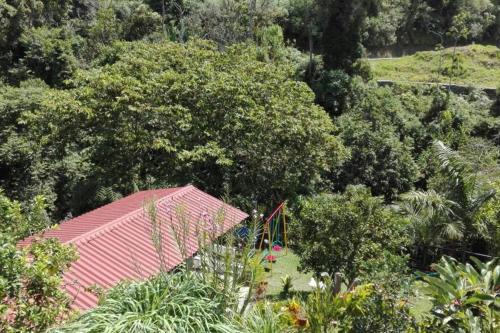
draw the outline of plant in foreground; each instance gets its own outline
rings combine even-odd
[[[97,307],[84,314],[76,321],[65,326],[51,330],[51,333],[73,332],[83,333],[106,332],[110,333],[127,332],[141,333],[146,332],[234,332],[234,327],[226,316],[226,309],[222,307],[224,300],[220,292],[206,283],[194,273],[181,272],[173,274],[161,274],[149,280],[142,282],[123,283],[112,289]]]
[[[424,293],[431,298],[433,305],[431,312],[432,316],[428,316],[426,325],[431,329],[451,329],[456,332],[483,332],[490,333],[497,332],[500,328],[500,266],[497,259],[484,263],[473,257],[470,258],[474,266],[468,263],[463,264],[450,257],[443,257],[440,262],[432,266],[439,275],[435,277],[419,273],[426,285],[423,289]]]
[[[149,217],[151,228],[151,239],[158,256],[162,273],[167,273],[165,254],[169,251],[164,251],[165,247],[164,241],[170,234],[181,257],[187,259],[195,252],[200,261],[197,273],[206,283],[219,292],[223,300],[222,308],[228,308],[234,311],[238,310],[239,304],[236,297],[242,285],[247,285],[249,289],[247,296],[239,310],[243,314],[259,281],[259,265],[254,265],[252,258],[252,252],[253,240],[257,232],[257,218],[253,220],[248,227],[248,234],[245,240],[237,240],[234,232],[225,230],[225,225],[227,221],[225,206],[221,207],[212,215],[207,212],[195,217],[189,215],[185,207],[181,205],[173,205],[168,208],[168,218],[164,219],[158,214],[156,201],[152,200],[145,203],[144,210]],[[193,269],[188,263],[185,267],[188,274]],[[196,238],[196,246],[192,241],[192,237]]]
[[[70,300],[60,287],[62,280],[62,274],[78,256],[73,247],[61,244],[53,239],[41,241],[36,241],[29,246],[21,250],[17,249],[13,238],[0,232],[0,332],[43,332],[49,327],[67,318],[71,313],[69,306]]]
[[[413,321],[408,314],[408,310],[403,302],[399,302],[384,292],[384,290],[373,284],[366,284],[357,286],[353,282],[349,288],[341,288],[339,278],[334,281],[329,276],[322,276],[324,282],[320,283],[316,282],[316,287],[303,304],[308,323],[308,328],[311,333],[346,332],[407,332],[411,329]]]
[[[240,331],[251,333],[277,333],[286,332],[287,324],[285,316],[285,312],[280,310],[278,303],[274,304],[266,301],[267,302],[260,302],[254,305],[250,311],[240,318],[239,324],[240,328]]]
[[[282,291],[283,295],[287,296],[290,292],[293,287],[293,280],[291,276],[287,274],[286,276],[281,277]]]

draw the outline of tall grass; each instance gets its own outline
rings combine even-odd
[[[196,237],[198,246],[197,255],[201,259],[199,268],[197,272],[204,282],[216,289],[223,295],[223,305],[226,309],[234,312],[238,311],[238,301],[237,297],[239,289],[242,285],[247,285],[250,289],[240,311],[242,314],[248,304],[255,286],[258,282],[258,268],[250,262],[254,251],[254,240],[257,234],[258,227],[257,216],[249,224],[249,233],[246,241],[237,241],[233,230],[224,233],[224,225],[227,221],[225,207],[223,206],[211,215],[206,213],[199,217],[190,216],[185,206],[181,205],[167,208],[170,212],[169,221],[164,221],[157,213],[157,203],[152,200],[146,203],[144,210],[149,216],[151,223],[151,239],[161,262],[165,260],[164,255],[163,232],[170,232],[173,238],[181,256],[186,259],[195,250],[188,247],[189,237]],[[189,264],[183,267],[189,273],[191,269]],[[162,272],[167,273],[164,269],[165,265],[161,264]]]
[[[278,333],[291,332],[291,328],[284,323],[284,313],[273,309],[273,304],[268,302],[264,302],[256,305],[250,311],[240,318],[237,324],[239,327],[239,332],[254,333]]]
[[[221,236],[223,228],[224,222],[226,218],[224,209],[220,209],[215,215],[197,223],[197,227],[198,247],[198,254],[201,258],[201,266],[199,271],[205,281],[221,291],[222,294],[227,296],[225,300],[225,304],[227,308],[233,311],[237,310],[238,303],[236,297],[241,286],[245,285],[249,287],[249,291],[240,312],[243,312],[248,304],[253,290],[258,282],[258,267],[252,264],[252,259],[254,247],[254,240],[257,234],[257,221],[255,218],[249,225],[249,233],[246,241],[242,242],[237,240],[233,231],[229,231]]]
[[[207,284],[195,273],[162,274],[152,279],[142,282],[123,283],[112,289],[107,296],[98,307],[84,314],[76,321],[64,327],[51,330],[50,333],[75,332],[90,333],[104,332],[108,333],[129,332],[141,333],[152,332],[235,332],[236,328],[225,315],[224,302],[224,296],[219,291]]]

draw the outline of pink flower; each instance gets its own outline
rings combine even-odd
[[[272,248],[272,250],[278,252],[282,250],[282,247],[279,245],[274,245]]]
[[[276,261],[276,257],[272,255],[267,255],[266,257],[266,261],[267,260],[271,262],[272,260],[272,262]]]

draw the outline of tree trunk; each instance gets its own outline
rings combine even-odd
[[[249,20],[248,33],[247,38],[253,40],[254,36],[255,22],[256,0],[249,0],[249,13],[248,11],[249,16]]]
[[[313,42],[312,25],[313,24],[309,23],[308,28],[308,38],[309,54],[308,73],[306,76],[306,79],[308,83],[312,83],[313,73]]]

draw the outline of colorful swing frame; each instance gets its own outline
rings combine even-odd
[[[284,245],[285,251],[285,255],[289,254],[288,253],[288,238],[287,233],[286,208],[286,202],[281,202],[263,223],[263,228],[259,248],[261,250],[263,245],[266,233],[268,236],[268,250],[267,254],[263,259],[269,263],[270,269],[272,272],[272,265],[276,258],[276,257],[272,255],[273,251],[277,252],[281,251],[281,249]],[[281,220],[283,220],[283,240],[280,236],[280,232]],[[279,250],[275,248],[279,246]]]

